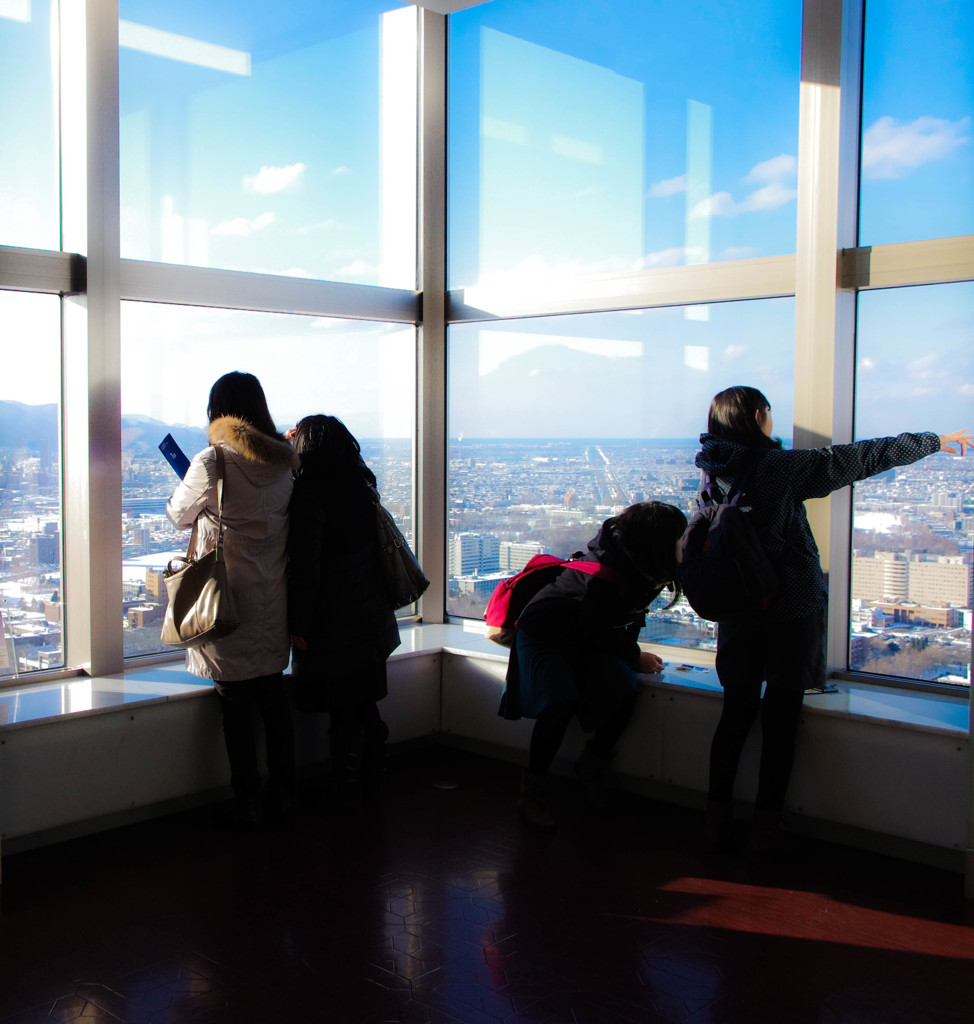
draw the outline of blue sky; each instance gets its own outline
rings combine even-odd
[[[501,274],[620,271],[794,251],[795,239],[794,197],[799,105],[800,4],[766,0],[748,4],[748,19],[733,4],[636,2],[588,3],[541,0],[530,4],[500,1],[456,13],[450,21],[450,286],[464,287]],[[708,252],[687,254],[690,219],[709,223]],[[709,122],[700,137],[690,139],[689,103],[705,107]],[[702,185],[704,207],[687,210],[688,183]],[[693,166],[687,151],[705,155]],[[498,122],[507,126],[506,134],[491,129]],[[755,25],[759,26],[761,46],[755,46]],[[492,237],[506,238],[503,250]]]
[[[610,0],[495,0],[456,14],[450,21],[449,275],[452,287],[794,252],[801,11],[800,0]],[[412,150],[395,102],[408,75],[383,61],[395,47],[382,44],[390,14],[404,24],[416,13],[399,0],[209,1],[120,0],[123,25],[144,26],[219,48],[232,70],[134,48],[124,30],[121,54],[122,255],[411,288]],[[945,0],[869,0],[863,108],[862,242],[867,245],[974,232],[974,5]],[[575,318],[505,329],[522,337],[508,348],[516,365],[565,366],[573,355],[604,374],[604,393],[667,373],[677,385],[615,408],[613,424],[600,408],[558,428],[584,434],[630,436],[658,430],[659,419],[694,434],[700,395],[742,381],[772,386],[778,424],[790,419],[793,303],[711,305],[707,322],[690,322],[682,311]],[[912,425],[974,426],[970,348],[974,315],[972,286],[957,285],[864,295],[861,304],[858,423],[863,434],[893,429],[891,410]],[[48,0],[0,0],[0,244],[57,248],[57,182]],[[233,342],[255,352],[307,345],[327,331],[272,318],[239,317]],[[478,354],[474,363],[459,361],[453,379],[465,397],[450,406],[487,417],[505,367]],[[392,410],[382,384],[371,380],[359,400],[348,382],[322,387],[323,403],[348,403],[350,412],[380,423],[412,423],[396,403],[394,414],[365,413],[370,401]],[[519,434],[551,430],[551,416],[530,416],[534,381],[509,379]],[[24,303],[9,301],[2,336],[18,347],[35,342],[38,320],[14,314]],[[477,345],[478,327],[457,330],[454,353]],[[210,330],[195,314],[182,317],[188,339]],[[21,376],[9,372],[4,397],[25,397]],[[232,347],[229,337],[207,356],[215,367]],[[262,374],[276,378],[281,361],[270,358]],[[496,346],[499,328],[478,338]],[[143,365],[130,354],[131,380]],[[139,408],[137,388],[124,401]]]

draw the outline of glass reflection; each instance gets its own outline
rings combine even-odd
[[[0,4],[0,244],[54,250],[59,249],[58,102],[58,54],[55,39],[57,29],[56,0],[3,0]]]
[[[768,1],[714,5],[698,0],[678,4],[668,0],[624,0],[600,7],[596,18],[587,0],[539,0],[531,5],[497,0],[452,15],[449,24],[449,287],[495,286],[528,278],[541,280],[779,254],[794,251],[801,4]]]
[[[129,258],[409,288],[415,283],[416,96],[416,8],[391,0],[359,0],[354,4],[303,2],[283,5],[254,0],[243,3],[154,3],[149,0],[121,0],[119,33],[122,255]]]

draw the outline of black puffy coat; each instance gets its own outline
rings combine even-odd
[[[938,435],[931,433],[904,433],[894,436],[814,449],[767,449],[756,466],[743,503],[751,509],[752,522],[767,554],[779,571],[779,591],[777,599],[763,617],[769,621],[784,621],[812,614],[824,606],[827,594],[819,553],[810,528],[803,503],[805,499],[823,497],[840,488],[898,466],[908,465],[941,449]],[[717,479],[726,493],[751,447],[705,433],[700,436],[702,449],[695,459],[696,465]]]
[[[638,635],[645,622],[645,611],[663,588],[650,586],[629,558],[616,544],[609,529],[612,520],[608,520],[587,544],[586,560],[599,562],[616,574],[612,581],[564,568],[558,577],[540,590],[524,609],[518,621],[518,627],[530,632],[534,638],[558,645],[575,644],[594,648],[620,656],[634,666],[639,656]]]
[[[607,579],[566,568],[525,606],[517,622],[518,635],[547,648],[564,662],[567,672],[543,678],[529,672],[522,678],[516,640],[510,659],[499,714],[506,719],[534,717],[553,700],[568,699],[579,701],[578,714],[585,729],[595,728],[617,708],[626,685],[617,674],[604,679],[588,668],[591,654],[616,657],[635,671],[639,658],[638,634],[645,623],[646,609],[663,588],[650,584],[612,538],[610,519],[587,545],[586,560],[596,561],[613,571]],[[633,674],[630,686],[637,685]]]
[[[317,673],[327,677],[331,703],[354,703],[360,700],[377,700],[386,695],[384,661],[400,642],[398,628],[384,582],[376,536],[375,511],[367,484],[374,478],[363,462],[355,469],[339,473],[325,470],[312,456],[305,456],[295,484],[290,507],[288,590],[288,615],[291,634],[307,640],[308,652],[293,651],[292,664],[295,675]]]

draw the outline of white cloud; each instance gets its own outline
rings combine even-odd
[[[660,267],[666,267],[681,266],[685,263],[687,250],[683,247],[674,247],[646,254],[641,261],[641,269],[648,269]]]
[[[756,165],[748,174],[744,180],[752,181],[775,182],[785,177],[797,175],[797,157],[787,154],[782,154]]]
[[[341,222],[333,219],[328,219],[316,222],[296,228],[293,233],[302,235],[317,231],[338,229],[343,226]]]
[[[721,250],[716,259],[720,261],[730,261],[751,258],[755,257],[758,253],[757,247],[751,246],[731,246]]]
[[[936,375],[939,368],[939,357],[935,354],[929,354],[920,357],[908,363],[907,368],[908,373],[911,377],[919,379],[928,379]]]
[[[732,197],[729,192],[724,191],[712,195],[697,203],[691,212],[691,217],[728,216],[734,216],[738,212]]]
[[[343,165],[337,167],[332,170],[332,176],[339,177],[348,175],[352,173],[351,169],[350,167]]]
[[[276,217],[273,213],[265,212],[252,219],[241,217],[221,222],[212,229],[211,234],[215,236],[225,236],[248,237],[268,226],[275,222]]]
[[[959,387],[959,391],[962,395],[969,396],[967,395],[974,396],[974,383],[965,383]]]
[[[946,157],[960,146],[970,141],[970,117],[965,117],[955,122],[927,116],[919,118],[907,124],[899,124],[889,115],[880,118],[865,131],[863,138],[863,172],[870,178],[884,179],[897,178],[920,166]]]
[[[868,371],[874,369],[876,365],[875,361],[868,357],[864,357],[860,360],[859,365],[860,369]]]
[[[797,189],[786,186],[781,181],[773,181],[754,191],[738,206],[737,212],[745,212],[774,209],[784,205],[797,197]]]
[[[731,344],[724,349],[724,360],[733,361],[743,357],[749,352],[749,345]]]
[[[346,280],[351,279],[365,283],[373,282],[378,280],[381,272],[381,267],[369,263],[362,259],[355,259],[335,271],[337,280]]]
[[[672,178],[662,180],[651,185],[648,195],[653,198],[664,198],[676,194],[682,193],[686,191],[687,183],[687,178],[685,174]]]
[[[706,346],[698,346],[684,345],[684,365],[690,369],[704,371],[709,370],[709,348]]]
[[[306,166],[303,162],[281,167],[269,166],[262,166],[256,175],[248,175],[244,177],[243,183],[245,190],[262,194],[270,194],[286,190],[298,182],[306,170]]]
[[[734,217],[742,213],[777,209],[796,198],[798,192],[793,186],[793,180],[797,172],[797,159],[789,154],[782,154],[754,166],[745,177],[744,181],[764,183],[739,202],[735,202],[731,194],[726,191],[716,193],[699,202],[691,212],[691,217],[715,217],[719,216]]]

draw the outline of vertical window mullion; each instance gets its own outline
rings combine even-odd
[[[798,173],[798,211],[796,269],[795,447],[814,447],[852,440],[855,309],[855,293],[837,288],[837,267],[840,250],[855,244],[863,0],[805,0],[803,15]],[[849,619],[849,555],[852,497],[845,491],[807,503],[809,517],[830,582],[829,639],[828,663],[830,671],[847,667]]]
[[[118,59],[118,12],[115,0],[89,0],[61,5],[62,87],[62,234],[64,247],[87,258],[87,286],[84,294],[66,295],[63,320],[63,428],[65,510],[65,662],[95,675],[122,671],[122,636],[121,539],[118,524],[121,516],[119,296]]]
[[[419,557],[432,584],[422,599],[423,619],[429,622],[443,622],[446,599],[446,340],[445,336],[446,240],[446,130],[445,107],[446,83],[446,16],[420,8],[420,209],[419,286],[423,297],[422,322],[418,343],[417,396],[418,400],[417,503],[417,529]]]

